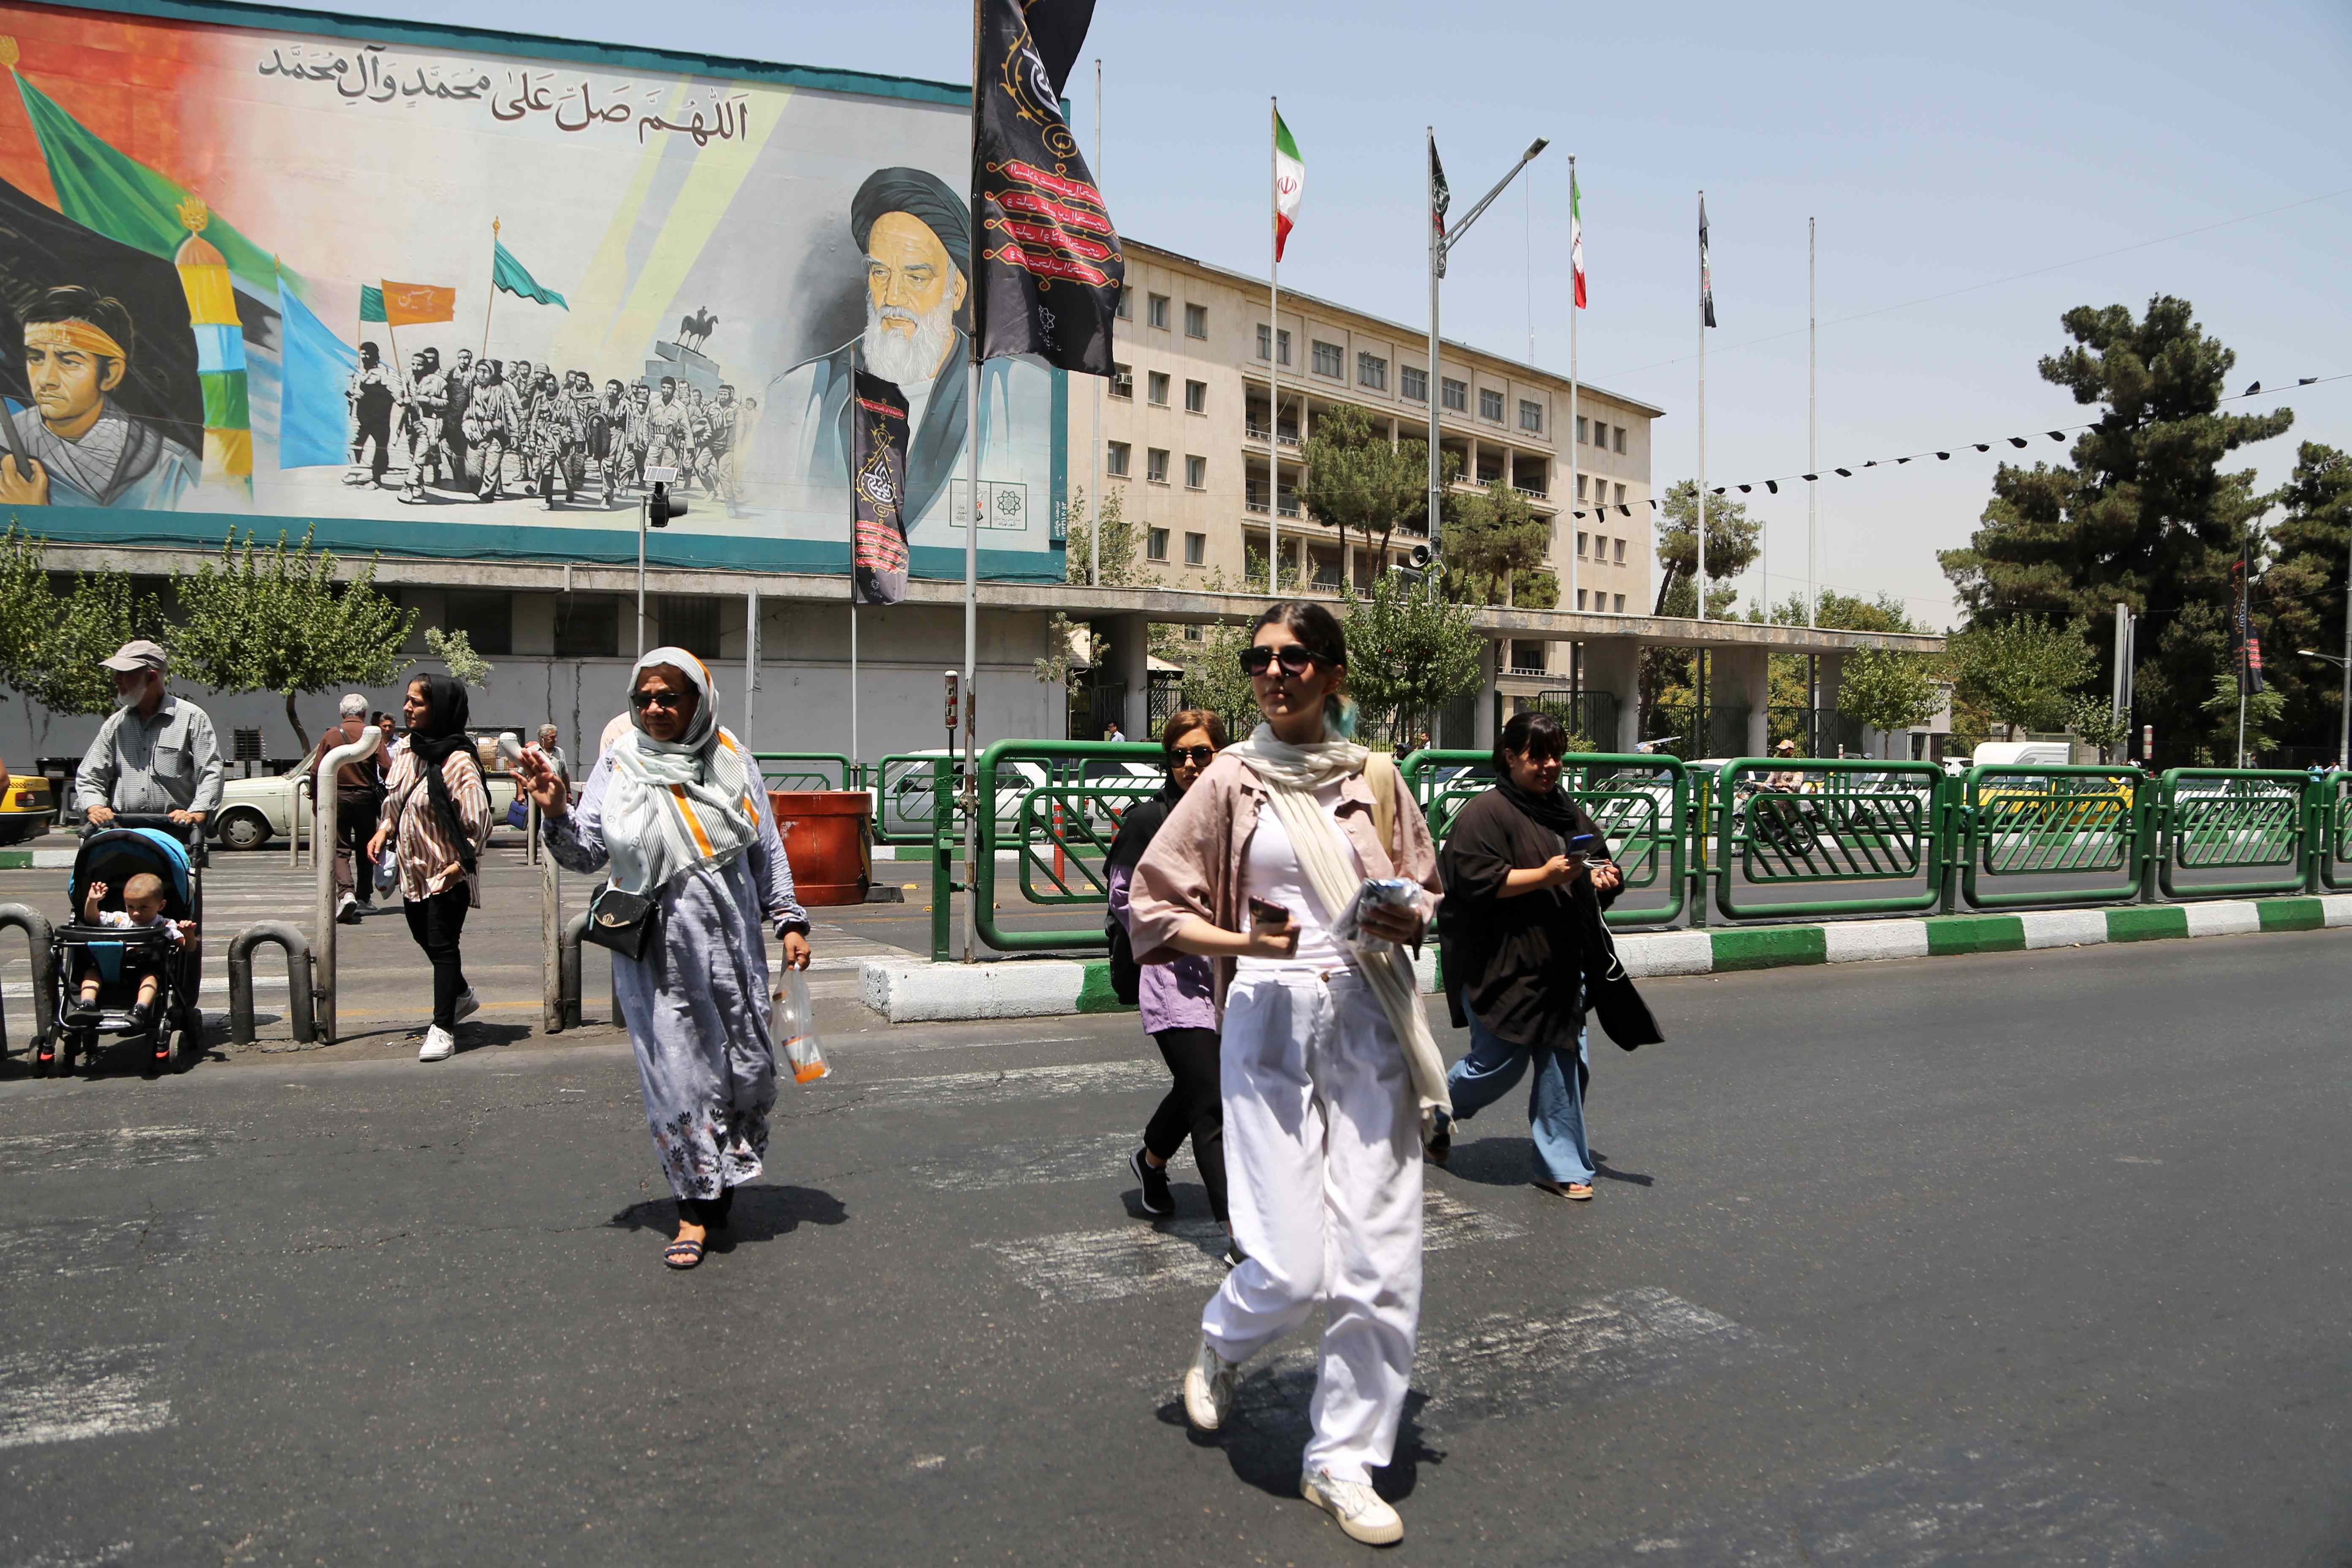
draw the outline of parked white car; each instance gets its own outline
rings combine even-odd
[[[208,823],[214,841],[224,847],[239,850],[258,848],[295,830],[295,804],[299,773],[267,777],[230,778],[225,781],[223,804]],[[509,773],[489,772],[485,774],[494,833],[506,820],[508,811],[516,798],[515,780]],[[301,844],[308,846],[311,838],[310,803],[305,795],[299,830]]]

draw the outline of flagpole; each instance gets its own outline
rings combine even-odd
[[[1696,441],[1696,619],[1703,623],[1706,618],[1706,300],[1707,286],[1705,238],[1704,190],[1699,193],[1702,237],[1700,258],[1701,305],[1698,326]]]
[[[482,345],[479,357],[488,359],[487,351],[496,292],[496,254],[500,220],[495,216],[492,224],[494,247],[491,286],[486,289],[486,300]]]
[[[1268,350],[1269,397],[1269,446],[1268,562],[1270,596],[1280,597],[1279,494],[1279,408],[1278,358],[1279,344],[1278,267],[1280,248],[1278,97],[1270,97],[1269,153],[1270,174],[1269,200],[1272,205],[1269,216],[1270,264]]]
[[[980,817],[982,807],[976,768],[977,669],[977,536],[980,521],[979,471],[982,383],[980,360],[982,307],[981,261],[982,243],[979,205],[981,75],[980,46],[982,0],[973,0],[970,170],[973,198],[966,263],[972,329],[968,353],[967,494],[964,602],[964,790],[966,801],[966,880],[964,963],[976,963],[979,944],[977,893],[982,837]]]
[[[1570,374],[1567,435],[1570,468],[1567,489],[1571,513],[1571,531],[1581,504],[1578,488],[1580,474],[1580,458],[1577,448],[1580,398],[1578,332],[1579,312],[1574,296],[1576,262],[1573,247],[1578,220],[1577,156],[1570,153],[1571,267],[1570,323]],[[1579,542],[1571,538],[1569,563],[1568,597],[1562,608],[1573,605],[1580,614],[1584,605],[1578,600],[1580,550],[1573,548]],[[1571,689],[1578,687],[1576,654],[1571,647]]]
[[[1433,126],[1426,127],[1424,222],[1428,229],[1429,286],[1427,507],[1425,524],[1433,545],[1442,544],[1442,464],[1440,432],[1443,384],[1440,353],[1440,291],[1442,241],[1437,226]]]
[[[2251,625],[2249,606],[2250,596],[2252,530],[2250,525],[2242,535],[2242,556],[2239,574],[2238,637],[2238,717],[2234,767],[2246,768],[2245,737],[2248,691],[2251,682]]]
[[[1807,466],[1809,473],[1819,475],[1818,458],[1816,219],[1809,217],[1808,289],[1808,362],[1809,393],[1808,416],[1809,439]],[[1808,479],[1808,557],[1807,593],[1809,626],[1818,627],[1818,478]]]
[[[1089,494],[1090,515],[1089,523],[1090,547],[1089,586],[1099,586],[1101,580],[1101,534],[1103,501],[1103,444],[1101,431],[1104,390],[1102,377],[1094,377],[1091,401],[1093,430],[1092,489]],[[1103,100],[1101,59],[1095,60],[1096,95],[1096,154],[1092,172],[1098,191],[1102,183],[1102,121]]]
[[[858,730],[858,654],[856,605],[854,594],[850,604],[849,623],[850,673],[851,761],[855,764],[860,757]]]

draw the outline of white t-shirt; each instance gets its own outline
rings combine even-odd
[[[1294,957],[1285,960],[1244,956],[1237,961],[1237,972],[1324,971],[1352,962],[1328,928],[1341,910],[1326,909],[1307,885],[1304,872],[1280,816],[1269,799],[1261,803],[1244,859],[1244,911],[1246,920],[1247,899],[1257,898],[1286,908],[1300,937]],[[1315,791],[1315,799],[1343,848],[1343,863],[1354,882],[1363,876],[1360,858],[1337,822],[1341,786],[1335,783]]]
[[[98,922],[103,926],[119,929],[140,929],[137,921],[125,910],[100,910]],[[173,944],[179,944],[184,939],[179,924],[170,918],[159,915],[152,923],[152,928],[162,931]]]

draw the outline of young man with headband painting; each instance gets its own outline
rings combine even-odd
[[[0,452],[0,506],[47,505],[175,510],[195,491],[201,474],[200,458],[149,423],[125,414],[110,396],[125,381],[136,344],[129,311],[117,300],[83,286],[70,285],[49,289],[22,311],[26,377],[33,407],[6,409],[14,432]]]

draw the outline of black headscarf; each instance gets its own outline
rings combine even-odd
[[[408,734],[411,752],[417,756],[432,804],[452,842],[457,847],[460,864],[468,874],[476,868],[477,853],[450,797],[444,769],[447,758],[457,753],[467,756],[479,773],[478,756],[468,730],[469,700],[467,685],[449,676],[425,675],[418,678],[426,685],[429,710],[423,723],[412,727]]]
[[[1503,797],[1538,825],[1566,838],[1589,829],[1589,824],[1559,784],[1542,795],[1519,786],[1506,771],[1496,781],[1495,787]]]

